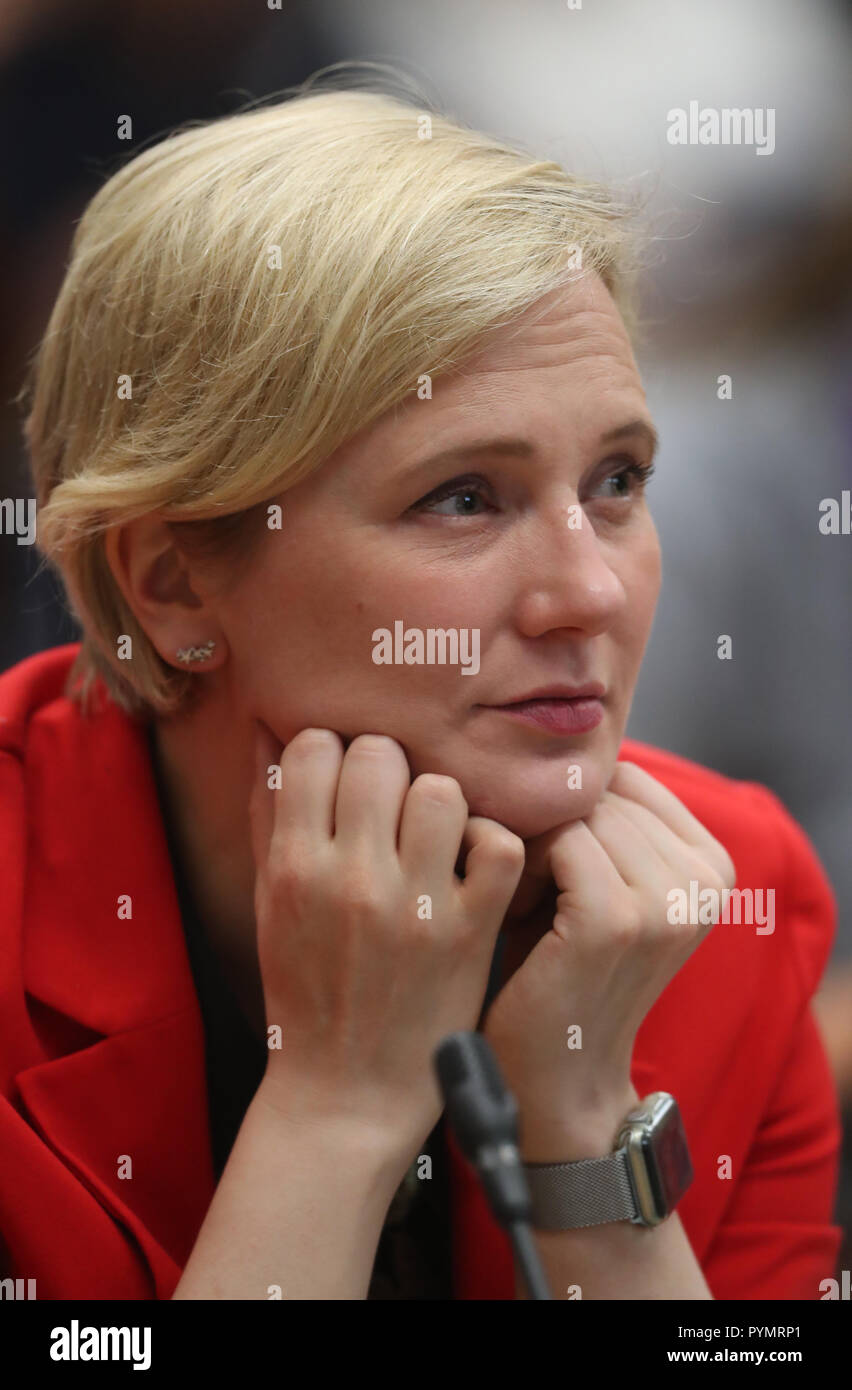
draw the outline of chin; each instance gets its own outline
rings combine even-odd
[[[460,779],[471,814],[491,818],[526,841],[548,832],[558,826],[582,819],[589,814],[600,800],[606,788],[612,770],[583,760],[582,765],[583,788],[570,789],[566,786],[564,769],[552,767],[532,772],[513,774],[507,769],[505,778],[496,783],[492,775],[487,785],[477,787]],[[516,786],[510,791],[506,785],[515,776]]]

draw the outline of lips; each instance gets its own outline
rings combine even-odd
[[[607,688],[598,680],[580,684],[553,683],[535,688],[502,704],[482,707],[552,735],[575,735],[589,732],[600,724],[606,713],[602,701]]]
[[[607,691],[601,682],[590,682],[580,686],[571,686],[564,684],[556,684],[539,687],[514,697],[510,700],[493,707],[504,708],[539,700],[568,700],[584,698],[602,698]]]
[[[589,732],[600,724],[604,716],[604,707],[600,699],[593,697],[578,697],[569,699],[564,697],[555,699],[541,698],[492,707],[493,711],[513,720],[533,726],[552,734],[572,735]]]

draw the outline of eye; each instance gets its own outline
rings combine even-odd
[[[655,464],[641,464],[633,458],[626,462],[625,466],[607,475],[602,481],[602,486],[614,482],[623,485],[623,490],[612,494],[603,500],[620,500],[642,492],[647,485],[655,470]]]
[[[483,479],[474,476],[451,480],[413,505],[411,511],[426,511],[447,517],[481,516],[481,511],[471,510],[470,504],[485,497],[488,486]],[[436,511],[437,505],[447,501],[460,504],[445,511]]]

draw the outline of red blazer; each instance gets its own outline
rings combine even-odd
[[[0,677],[0,1242],[0,1275],[36,1279],[38,1299],[170,1299],[214,1193],[201,1022],[143,727],[106,698],[88,720],[61,692],[77,646],[73,644],[26,659]],[[841,1134],[834,1087],[808,1003],[828,958],[835,927],[834,895],[809,840],[773,794],[760,785],[732,780],[672,754],[625,739],[620,751],[669,787],[728,850],[736,866],[738,888],[775,888],[775,932],[757,935],[754,926],[718,923],[646,1015],[636,1042],[631,1078],[640,1096],[657,1089],[672,1091],[681,1106],[696,1175],[678,1210],[693,1249],[716,1299],[820,1299],[819,1281],[834,1275],[842,1232],[832,1221]],[[514,1292],[511,1246],[488,1212],[471,1168],[450,1144],[455,1298],[512,1299]],[[132,896],[132,921],[117,918],[117,898]],[[119,1178],[120,1155],[132,1156],[132,1179]],[[730,1156],[731,1178],[718,1176],[722,1155]]]

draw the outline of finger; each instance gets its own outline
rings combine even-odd
[[[335,843],[343,851],[357,851],[375,858],[386,858],[397,853],[397,840],[402,808],[411,783],[410,768],[401,746],[390,736],[364,733],[354,738],[344,756],[338,782],[335,806]]]
[[[553,875],[553,848],[574,824],[590,823],[598,808],[609,803],[613,809],[617,808],[633,827],[646,835],[649,849],[654,847],[660,860],[666,862],[670,851],[670,839],[675,833],[647,807],[609,790],[582,821],[563,825],[527,844],[527,855],[523,880],[531,884]],[[628,849],[620,856],[629,880],[633,882],[641,864],[634,835],[631,836],[632,850]],[[611,831],[595,837],[607,851],[612,849],[618,861],[618,842]],[[605,823],[599,816],[592,828],[593,833]]]
[[[606,853],[625,884],[632,888],[641,888],[647,885],[650,874],[662,875],[671,874],[670,865],[642,830],[610,800],[605,799],[600,801],[586,819],[589,829]]]
[[[516,890],[523,870],[524,860],[524,842],[495,821],[485,817],[469,817],[464,833],[464,844],[467,851],[465,863],[465,877],[459,893],[475,912],[495,913],[495,934],[499,928],[506,905]]]
[[[728,887],[733,888],[737,879],[737,871],[733,859],[723,844],[674,797],[675,802],[691,824],[698,827],[696,832],[684,835],[682,819],[679,828],[659,815],[657,809],[650,809],[646,803],[612,792],[606,794],[619,795],[623,810],[633,807],[632,815],[637,816],[651,816],[655,825],[661,824],[672,833],[681,844],[693,850],[698,850],[707,863],[718,873]],[[667,794],[668,790],[650,778],[652,792],[654,787]],[[645,821],[649,827],[653,822]],[[642,769],[635,769],[641,773]]]
[[[542,881],[546,884],[554,880],[552,861],[552,851],[555,845],[576,827],[582,825],[582,820],[556,826],[552,829],[525,842],[525,855],[524,882],[530,884],[530,892],[534,891],[535,880]]]
[[[713,838],[710,833],[670,790],[636,764],[628,761],[618,761],[609,784],[609,790],[647,807],[677,835],[694,847],[704,847]]]
[[[271,853],[281,854],[297,845],[327,845],[332,838],[334,822],[334,801],[343,752],[339,737],[333,730],[311,727],[299,731],[287,744],[281,757],[281,788],[269,795],[274,796],[275,819],[272,834]]]
[[[629,820],[654,848],[660,859],[668,866],[676,861],[680,862],[684,854],[694,855],[695,847],[687,843],[652,811],[646,806],[612,791],[604,792],[603,801],[610,805]]]
[[[549,851],[552,877],[562,900],[560,911],[567,902],[592,908],[611,900],[612,888],[621,884],[621,879],[606,849],[593,832],[586,819],[558,828]]]
[[[467,803],[457,782],[450,777],[438,774],[420,774],[410,786],[403,806],[399,832],[399,861],[405,871],[417,881],[427,884],[435,884],[436,868],[451,868],[459,862],[469,812]]]

